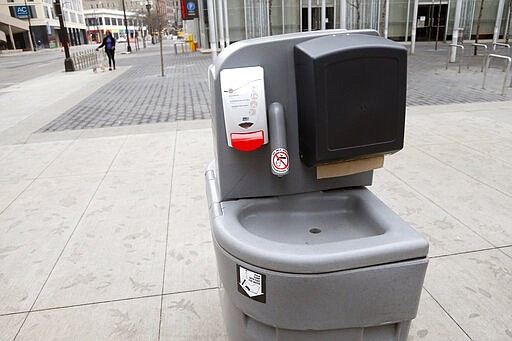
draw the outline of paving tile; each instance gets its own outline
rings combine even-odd
[[[133,126],[125,126],[121,127],[110,127],[96,128],[77,130],[81,132],[80,138],[98,138],[116,136],[122,136],[131,134],[133,130]],[[61,131],[66,131],[65,129]],[[51,133],[54,134],[55,132]],[[46,134],[41,135],[47,135]]]
[[[213,138],[211,129],[200,129],[196,130],[186,130],[177,132],[177,141],[175,159],[175,165],[189,164],[193,164],[199,167],[204,171],[210,161],[214,159],[213,150]]]
[[[165,248],[170,192],[170,170],[161,171],[150,168],[136,171],[109,173],[99,189],[76,232],[51,275],[35,306],[39,309],[91,302],[142,296],[161,293],[165,252]]]
[[[492,158],[496,160],[500,160],[508,163],[512,163],[512,138],[502,138],[500,139],[495,139],[491,141],[478,143],[479,144],[465,144],[466,147],[476,150],[487,155]]]
[[[101,176],[81,176],[79,177],[64,177],[57,179],[38,179],[9,207],[0,216],[0,282],[0,314],[29,310],[65,244],[86,208],[98,185],[101,180]]]
[[[157,340],[160,308],[160,297],[145,298],[114,302],[40,311],[30,313],[16,340],[138,340]]]
[[[169,218],[169,231],[167,253],[167,261],[164,288],[165,293],[172,292],[210,288],[218,285],[217,271],[210,230],[204,179],[204,169],[196,166],[192,163],[187,163],[174,166],[171,199],[171,206]]]
[[[41,177],[51,177],[87,174],[101,173],[105,174],[123,143],[126,138],[124,135],[123,137],[115,137],[91,139],[83,139],[75,140],[72,145],[53,162],[44,172]]]
[[[417,146],[452,142],[454,141],[444,136],[431,131],[427,131],[418,128],[414,125],[408,124],[406,128],[404,140],[404,144],[407,145]]]
[[[8,315],[4,316],[0,316],[0,341],[11,341],[13,340],[26,317],[27,313],[20,313],[22,314]]]
[[[224,341],[227,339],[225,331],[219,299],[218,289],[212,289],[186,293],[174,294],[164,296],[163,301],[160,340],[184,341],[193,340]]]
[[[139,168],[156,168],[161,167],[165,169],[171,169],[173,160],[175,136],[175,131],[168,133],[133,135],[127,137],[126,141],[113,163],[111,169],[112,171],[127,170]]]
[[[423,290],[421,296],[417,317],[412,321],[408,339],[408,341],[415,341],[419,340],[426,341],[436,341],[440,340],[453,341],[469,341],[470,339],[450,317],[435,300],[431,297],[429,293]]]
[[[78,138],[82,135],[82,131],[78,130],[79,131],[63,131],[41,134],[43,133],[35,133],[31,134],[28,138],[28,142],[32,143],[49,142],[53,141],[70,140],[74,140]]]
[[[429,256],[438,256],[493,247],[492,245],[483,239],[477,234],[464,225],[441,208],[437,206],[391,174],[389,171],[382,169],[374,171],[374,177],[373,184],[370,188],[377,196],[414,228],[428,239],[429,243]]]
[[[483,183],[488,185],[511,196],[512,196],[512,184],[508,178],[512,171],[512,157],[509,163],[505,162],[463,146],[459,144],[442,144],[444,145],[424,146],[418,148],[444,163],[451,166]]]
[[[512,259],[512,245],[511,247],[507,247],[499,249],[502,250],[505,254],[509,255]]]
[[[16,146],[11,144],[3,145],[0,144],[0,160],[1,160],[11,153],[16,149]]]
[[[9,206],[16,197],[22,193],[33,180],[14,179],[10,181],[0,181],[0,189],[1,187],[0,196],[0,213],[8,206]]]
[[[509,223],[510,219],[510,207],[512,207],[512,198],[495,190],[439,161],[413,147],[408,147],[392,157],[386,159],[385,167],[405,183],[440,207],[442,207],[458,220],[477,233],[482,237],[496,246],[504,246],[512,244],[512,229]]]
[[[1,181],[21,179],[34,179],[60,155],[72,141],[60,141],[58,142],[53,142],[32,144],[16,145],[5,147],[1,149],[8,148],[12,151],[0,159],[0,179]]]
[[[433,132],[459,142],[468,141],[473,141],[485,139],[494,139],[498,137],[507,138],[512,137],[512,125],[504,122],[499,122],[492,118],[483,117],[465,112],[451,112],[449,116],[445,113],[430,115],[428,120],[425,119],[422,126],[422,130]]]
[[[169,219],[169,241],[173,243],[172,245],[181,245],[188,242],[200,243],[211,241],[211,235],[209,222],[208,209],[204,179],[204,170],[201,166],[197,166],[193,164],[174,165],[171,200]]]
[[[430,260],[424,285],[425,288],[466,332],[474,340],[506,340],[512,337],[511,323],[512,319],[512,297],[510,288],[512,287],[512,259],[508,257],[498,250],[488,250],[479,252],[443,257]]]
[[[176,122],[178,123],[177,129],[179,130],[183,130],[200,129],[211,128],[211,119],[207,118],[209,119],[198,120],[200,119],[185,121],[180,121]]]
[[[198,243],[190,242],[183,245],[169,245],[167,255],[166,269],[164,285],[164,293],[170,293],[218,287],[218,279],[216,261],[212,242],[206,242]]]

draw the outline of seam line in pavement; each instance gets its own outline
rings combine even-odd
[[[462,170],[459,169],[433,155],[427,151],[423,150],[420,146],[415,148],[417,149],[434,159],[448,167],[476,181],[484,186],[496,191],[506,196],[507,197],[512,198],[510,194],[499,189],[490,184],[479,179],[470,174],[467,173]],[[458,145],[463,145],[459,143],[458,143]]]
[[[512,247],[512,244],[510,245],[497,248],[498,250],[506,256],[512,259],[512,254],[509,254],[504,251],[503,248]]]
[[[421,197],[426,200],[452,218],[471,231],[494,248],[498,247],[468,225],[463,222],[457,217],[453,215],[449,212],[443,207],[439,205],[434,201],[424,194],[420,192],[420,191],[413,187],[399,176],[391,171],[387,170],[390,174],[396,178],[406,186],[416,193]]]
[[[48,163],[48,165],[44,167],[38,175],[34,178],[30,182],[10,203],[1,211],[0,210],[0,215],[4,213],[29,187],[31,187],[33,183],[41,177],[41,176],[55,161],[57,159],[66,151],[70,148],[70,146],[74,144],[76,140],[74,140],[68,144],[62,151],[55,156],[52,161]]]
[[[164,296],[169,296],[197,292],[213,290],[220,289],[217,285],[216,287],[211,287],[205,288],[180,291],[169,293],[138,296],[123,298],[108,300],[90,302],[68,305],[64,306],[60,306],[38,309],[34,309],[30,311],[20,311],[12,313],[0,314],[0,317],[9,316],[32,313],[64,309],[96,305],[119,302],[135,300],[142,299],[159,297]]]
[[[444,258],[452,256],[462,255],[476,253],[485,251],[498,250],[499,250],[499,247],[492,247],[488,248],[485,248],[474,250],[463,251],[449,254],[443,255],[434,256],[428,257],[431,259],[435,259]],[[508,246],[503,246],[506,247]]]
[[[178,137],[178,132],[176,128],[174,138],[174,143],[172,157],[172,169],[169,190],[169,197],[167,217],[167,223],[165,245],[164,262],[162,278],[161,294],[160,301],[160,309],[158,331],[158,335],[157,340],[160,341],[161,335],[162,320],[163,308],[163,298],[165,282],[166,268],[167,263],[168,243],[170,223],[170,217],[172,201],[172,194],[173,186],[175,171],[174,167],[176,156],[177,143]]]
[[[429,295],[439,306],[447,315],[468,338],[470,340],[474,340],[470,336],[455,319],[440,303],[430,292],[427,288],[423,287],[424,289]]]
[[[52,274],[55,268],[59,262],[61,257],[68,245],[74,234],[81,222],[92,202],[105,179],[108,173],[123,146],[126,143],[127,139],[125,139],[117,151],[105,173],[102,178],[99,182],[94,192],[91,196],[88,202],[76,224],[74,228],[60,252],[49,273],[39,291],[22,323],[12,341],[16,340],[20,332],[33,309],[39,297]],[[70,145],[74,144],[76,141],[75,139]]]

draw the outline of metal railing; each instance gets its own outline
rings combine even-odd
[[[459,64],[458,73],[461,73],[461,66],[463,62],[464,50],[464,46],[459,44],[452,44],[454,43],[448,45],[451,47],[448,50],[448,55],[445,69],[447,70],[450,62],[450,59],[452,48],[456,48],[461,49],[461,52],[459,60]]]
[[[183,53],[190,52],[188,51],[189,49],[188,44],[186,42],[182,41],[183,42],[178,42],[174,43],[174,50],[175,54],[178,54],[178,46],[181,47],[181,52]]]
[[[478,47],[482,47],[484,48],[486,52],[485,53],[482,57],[481,73],[482,72],[483,72],[486,60],[486,57],[488,53],[488,47],[486,44],[476,43],[472,43],[472,45],[478,53]],[[476,55],[478,55],[477,53]]]
[[[497,43],[493,43],[493,51],[497,51],[496,50],[497,47],[506,48],[508,49],[508,54],[510,57],[511,45],[506,43],[501,43],[495,42]]]
[[[485,89],[486,78],[490,63],[492,58],[501,59],[506,60],[507,62],[505,76],[503,81],[502,92],[501,94],[504,95],[506,87],[507,79],[510,72],[512,62],[512,58],[508,56],[499,55],[495,54],[488,54],[486,58],[486,65],[484,71],[483,81],[482,85],[482,89]],[[511,87],[512,85],[512,81],[510,85]]]
[[[100,59],[105,60],[104,51],[98,52],[94,49],[89,49],[77,52],[72,54],[73,63],[76,71],[92,68],[95,73],[100,66],[104,69],[103,63],[100,63]]]

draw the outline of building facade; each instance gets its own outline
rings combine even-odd
[[[14,36],[14,44],[17,48],[30,49],[30,41],[29,32],[31,31],[32,40],[34,45],[39,48],[44,47],[59,47],[61,40],[61,32],[58,18],[55,11],[53,0],[0,0],[0,14],[28,22],[30,27],[28,32],[20,32]],[[65,29],[67,30],[70,45],[78,45],[87,44],[87,40],[85,20],[83,13],[82,0],[67,0],[61,2]]]
[[[105,35],[107,30],[110,30],[114,38],[121,41],[126,41],[127,37],[129,37],[131,42],[135,40],[135,37],[146,35],[146,27],[143,21],[143,14],[129,11],[126,11],[127,24],[126,26],[124,20],[124,13],[122,10],[102,8],[94,8],[90,9],[85,9],[84,13],[86,20],[87,32],[88,40],[93,43],[97,43],[101,41]],[[127,26],[129,34],[125,31]]]
[[[421,41],[446,40],[451,38],[455,20],[456,7],[460,6],[461,15],[458,25],[462,37],[467,40],[475,38],[478,19],[480,15],[479,38],[484,39],[492,38],[497,20],[500,39],[510,33],[510,22],[511,2],[503,0],[484,0],[484,5],[480,14],[481,0],[311,0],[208,0],[208,4],[214,8],[217,37],[221,36],[219,30],[222,24],[224,38],[232,42],[255,37],[320,29],[324,28],[322,18],[325,18],[325,29],[341,28],[354,29],[374,29],[397,41],[407,41],[411,39],[413,19],[416,25],[416,40]],[[503,14],[498,18],[500,6]],[[414,10],[417,2],[417,11]]]

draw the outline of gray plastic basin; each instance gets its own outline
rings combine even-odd
[[[243,199],[216,203],[215,182],[213,177],[207,183],[209,195],[213,237],[224,250],[235,257],[250,264],[271,270],[294,273],[322,273],[357,268],[426,257],[428,252],[428,243],[423,237],[365,188],[346,189],[267,198]]]
[[[364,238],[384,234],[385,230],[378,221],[374,220],[367,207],[360,197],[347,195],[343,196],[331,196],[327,195],[319,201],[317,196],[308,196],[303,198],[291,197],[285,197],[280,200],[266,200],[262,202],[256,202],[252,205],[246,206],[239,212],[238,219],[241,225],[249,232],[259,237],[277,242],[296,244],[322,244]]]

